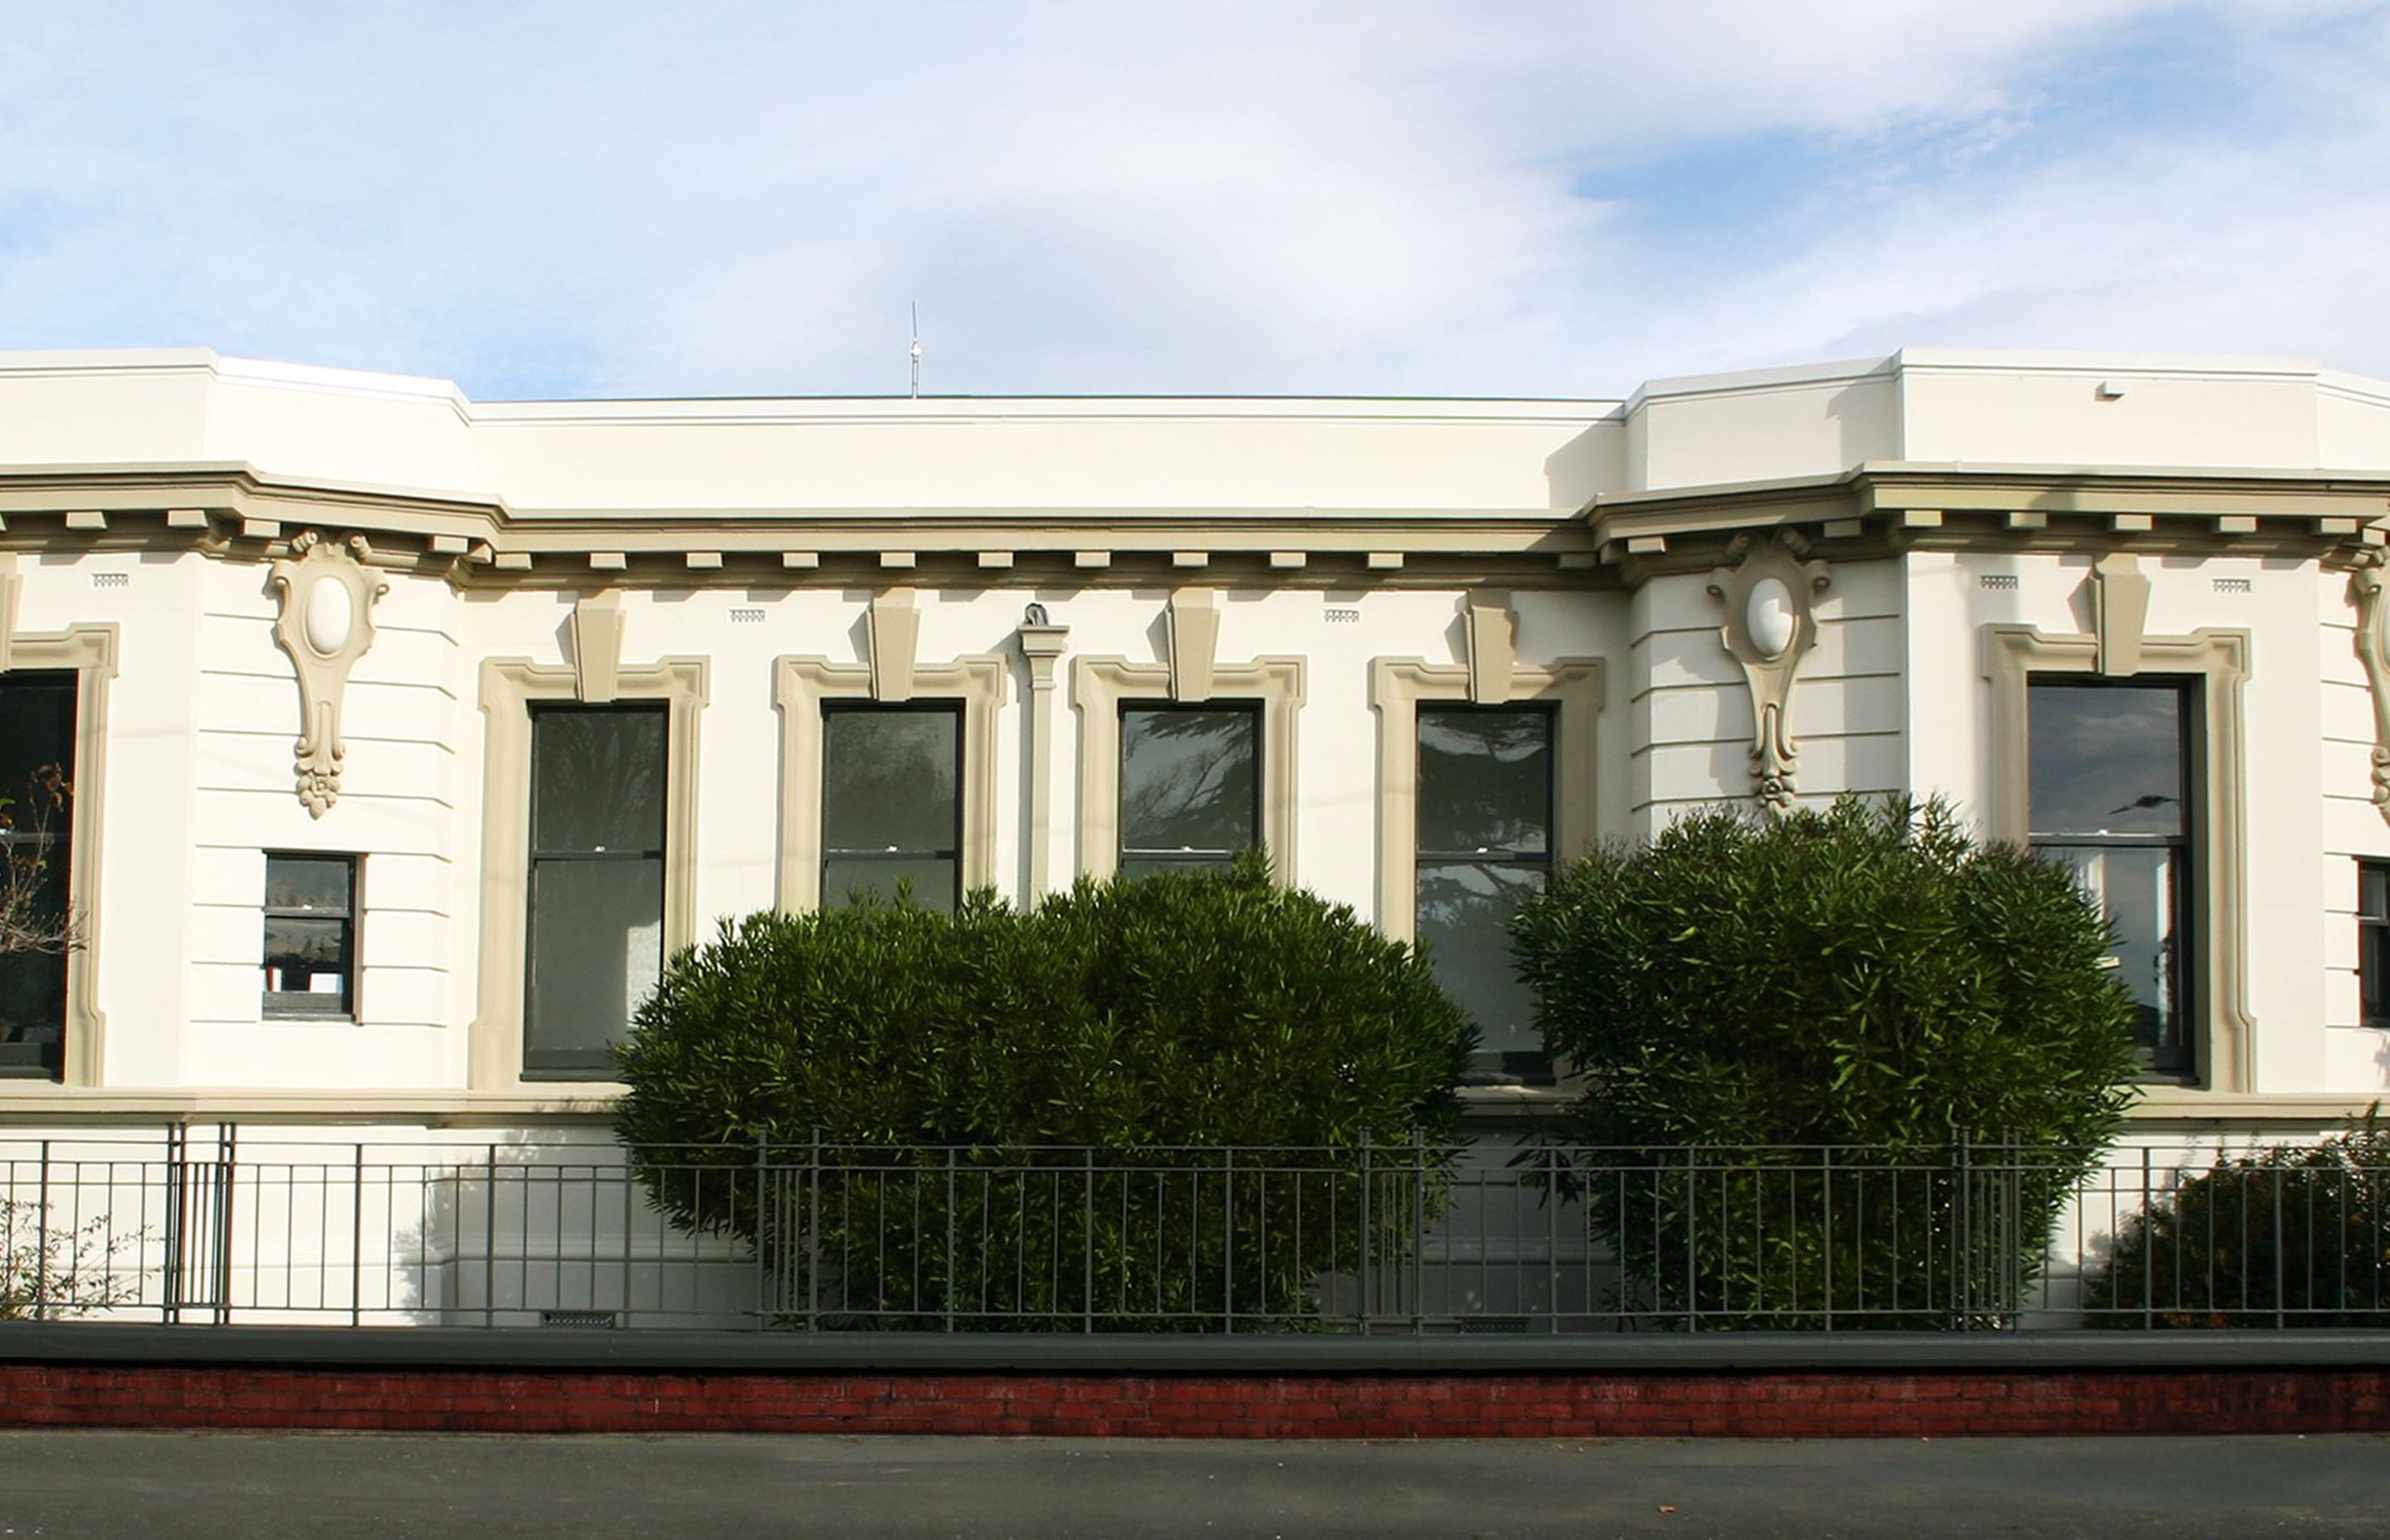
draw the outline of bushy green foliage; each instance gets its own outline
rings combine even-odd
[[[1721,810],[1686,817],[1640,848],[1611,847],[1571,865],[1516,917],[1512,933],[1548,1046],[1585,1077],[1565,1132],[1574,1142],[1649,1152],[1677,1147],[1832,1147],[1914,1173],[1952,1165],[1954,1142],[1967,1136],[2034,1151],[1996,1190],[1979,1191],[1980,1178],[1831,1185],[1820,1174],[1730,1176],[1723,1161],[1707,1180],[1654,1178],[1630,1205],[1591,1198],[1627,1261],[1629,1289],[1662,1314],[1711,1313],[1709,1324],[1801,1325],[1816,1321],[1831,1275],[1836,1310],[1857,1309],[1860,1290],[1884,1307],[1893,1278],[1962,1277],[1943,1299],[1973,1298],[1975,1279],[2028,1279],[2060,1197],[2118,1124],[2134,1066],[2127,994],[2101,963],[2110,944],[2102,917],[2066,873],[2017,849],[1976,842],[1948,803],[1843,800],[1827,811],[1797,810],[1768,818]],[[1985,1227],[1960,1223],[1977,1196],[1994,1200],[2014,1256],[1983,1254]],[[1881,1320],[1921,1324],[1896,1308]]]
[[[2121,1328],[2350,1327],[2390,1327],[2390,1134],[2379,1126],[2378,1108],[2357,1127],[2318,1145],[2272,1145],[2246,1156],[2222,1158],[2123,1226],[2104,1264],[2086,1281],[2085,1307],[2091,1325]]]
[[[1340,1263],[1326,1205],[1361,1141],[1408,1148],[1417,1129],[1447,1130],[1473,1032],[1413,948],[1385,939],[1348,909],[1278,885],[1258,855],[1227,873],[1083,883],[1023,914],[980,893],[948,916],[900,902],[744,918],[671,963],[618,1059],[626,1084],[617,1125],[660,1204],[681,1225],[761,1243],[779,1277],[816,1298],[826,1284],[854,1316],[898,1324],[910,1313],[1082,1321],[1110,1302],[1143,1312],[1299,1314],[1304,1290]],[[1227,1165],[1227,1146],[1313,1147],[1309,1227],[1296,1242],[1305,1181],[1137,1182],[1124,1174],[1161,1165],[1153,1151],[1204,1147],[1168,1163]]]

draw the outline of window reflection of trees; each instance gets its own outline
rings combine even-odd
[[[913,711],[836,711],[825,718],[824,785],[824,848],[834,852],[909,852],[917,853],[951,853],[958,839],[957,713],[943,709]]]
[[[1548,714],[1539,711],[1452,710],[1420,712],[1420,848],[1423,853],[1541,853],[1548,849],[1550,800],[1550,727]]]
[[[76,680],[71,674],[27,674],[0,681],[0,1072],[55,1075],[60,1068],[66,1005],[67,957],[80,943],[82,927],[71,905],[71,826]]]
[[[1257,713],[1249,708],[1189,709],[1135,707],[1123,711],[1120,828],[1124,855],[1187,853],[1219,857],[1256,844],[1258,816]]]
[[[542,709],[534,717],[533,845],[539,853],[660,852],[663,843],[666,713],[662,709],[624,708]]]
[[[1544,709],[1454,706],[1418,712],[1417,859],[1414,933],[1426,947],[1437,980],[1477,1024],[1484,1037],[1471,1079],[1512,1083],[1547,1083],[1552,1074],[1532,1022],[1532,1001],[1513,969],[1506,926],[1520,903],[1544,887],[1550,869],[1553,717]]]

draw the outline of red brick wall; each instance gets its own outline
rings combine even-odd
[[[1676,1373],[1123,1375],[738,1373],[211,1367],[0,1364],[0,1426],[71,1425],[485,1431],[723,1431],[1276,1437],[1947,1436],[1967,1434],[2390,1431],[2390,1371],[2322,1369],[2170,1371]]]

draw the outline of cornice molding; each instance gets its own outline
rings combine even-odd
[[[880,585],[893,570],[922,587],[984,587],[991,581],[1111,587],[1178,586],[1190,567],[1216,581],[1266,575],[1275,587],[1632,587],[1661,572],[1706,572],[1737,535],[1796,527],[1844,560],[1922,549],[2282,556],[2343,564],[2390,541],[2390,476],[2317,471],[1870,463],[1844,472],[1785,481],[1601,494],[1580,509],[1089,507],[514,509],[500,500],[274,477],[244,464],[197,462],[186,465],[35,467],[0,472],[0,549],[196,549],[221,559],[270,561],[290,555],[285,531],[333,526],[367,535],[375,567],[438,575],[463,588],[572,588],[601,581],[634,587]]]

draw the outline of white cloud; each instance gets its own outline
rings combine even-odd
[[[1357,3],[795,5],[42,7],[0,4],[0,346],[206,343],[228,352],[456,375],[475,393],[901,390],[906,302],[921,301],[933,390],[1611,393],[1644,377],[1916,342],[2210,347],[2322,353],[2340,366],[2390,372],[2380,238],[2390,225],[2390,137],[2377,87],[2390,47],[2379,5],[2152,0],[1674,5],[1378,0]],[[1738,188],[1689,236],[1667,227],[1700,188],[1607,201],[1597,189],[1668,154],[1730,165],[1738,154],[1784,159],[1787,181]],[[2152,49],[2183,55],[2179,89],[2139,68]]]

